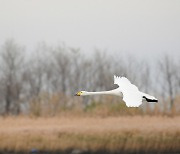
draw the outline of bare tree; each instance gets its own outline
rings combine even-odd
[[[139,68],[139,72],[138,72],[140,75],[140,79],[139,84],[140,82],[140,89],[141,87],[143,91],[147,93],[149,93],[149,92],[152,87],[152,85],[151,78],[152,80],[151,75],[151,71],[150,67],[147,63],[143,62],[140,64],[142,66]],[[142,73],[139,73],[140,72]]]
[[[93,65],[92,69],[93,71],[92,78],[94,78],[95,82],[94,80],[94,84],[96,87],[96,91],[97,89],[100,90],[111,89],[112,87],[112,82],[113,84],[112,80],[113,76],[112,71],[112,67],[113,61],[111,61],[111,59],[110,55],[108,55],[105,51],[101,51],[98,49],[96,49],[93,55],[92,60]]]
[[[70,58],[71,58],[69,49],[64,45],[63,46],[59,46],[55,49],[53,53],[54,65],[54,75],[56,76],[56,80],[54,80],[54,85],[56,88],[56,90],[61,91],[64,93],[67,93],[68,89],[67,91],[68,87],[67,88],[68,81],[67,81],[70,77],[70,71],[71,67],[70,62]]]
[[[33,56],[32,54],[30,59],[29,57],[28,64],[26,74],[26,82],[28,83],[29,87],[29,91],[30,97],[37,96],[43,91],[48,91],[50,87],[47,85],[49,81],[46,79],[51,77],[48,76],[52,73],[48,71],[53,69],[51,68],[49,68],[51,58],[49,52],[51,52],[51,48],[49,47],[44,43],[39,43],[41,44],[38,44],[36,51]]]
[[[69,69],[71,75],[69,88],[71,89],[70,92],[72,93],[79,89],[84,88],[82,87],[87,88],[87,84],[86,86],[84,82],[84,78],[85,78],[89,75],[88,71],[89,73],[89,67],[91,66],[91,62],[88,60],[86,56],[82,54],[79,48],[75,49],[77,48],[70,48],[71,54],[68,56],[72,56],[69,58],[71,59],[70,62],[71,67],[70,70]]]
[[[13,39],[8,39],[4,44],[1,50],[0,56],[1,60],[1,88],[2,92],[4,95],[5,106],[5,110],[6,114],[9,114],[11,108],[13,104],[15,109],[16,107],[16,112],[19,113],[20,113],[20,95],[22,91],[23,85],[22,78],[23,80],[23,69],[24,49],[15,43]]]
[[[176,78],[175,76],[176,80],[176,88],[177,86],[176,91],[179,95],[180,93],[180,57],[177,61],[176,68],[175,67],[176,71]]]
[[[161,92],[163,95],[164,96],[168,96],[170,100],[170,106],[171,110],[174,104],[174,101],[177,93],[176,92],[177,86],[176,82],[176,78],[178,71],[176,70],[177,68],[175,63],[175,59],[169,56],[170,55],[165,55],[159,62],[159,71],[161,75],[161,81],[160,79],[161,85]]]

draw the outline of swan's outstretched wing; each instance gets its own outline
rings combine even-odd
[[[128,79],[124,77],[120,77],[114,76],[114,84],[116,84],[120,87],[119,88],[123,95],[123,99],[127,106],[130,107],[139,107],[142,103],[142,96],[140,92],[136,86],[132,84],[131,83]]]

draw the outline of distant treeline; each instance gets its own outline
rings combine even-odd
[[[143,60],[139,60],[131,56],[123,56],[121,52],[114,54],[96,49],[91,53],[82,52],[79,48],[73,48],[63,44],[52,46],[42,43],[38,44],[35,50],[31,53],[22,45],[18,44],[12,39],[8,39],[0,48],[0,113],[5,115],[9,114],[32,113],[39,115],[42,111],[51,110],[53,115],[61,109],[70,109],[78,107],[87,106],[89,102],[95,102],[94,98],[74,98],[73,95],[79,90],[87,90],[91,91],[108,90],[116,87],[113,84],[113,75],[125,76],[131,80],[131,82],[138,86],[140,90],[156,96],[160,100],[158,107],[160,111],[169,111],[174,108],[178,112],[180,109],[180,57],[172,57],[169,55],[163,55],[155,60],[151,61]],[[103,99],[104,102],[111,103],[109,99]],[[147,108],[146,104],[141,108]]]

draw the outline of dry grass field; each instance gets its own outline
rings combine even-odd
[[[81,117],[66,116],[62,117],[42,118],[13,117],[0,118],[0,153],[6,153],[10,152],[17,153],[31,153],[31,151],[37,151],[37,153],[70,153],[74,154],[83,153],[165,153],[176,153],[180,152],[180,116],[172,117],[139,116],[109,117],[105,118],[99,117]]]

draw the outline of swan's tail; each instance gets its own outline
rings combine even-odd
[[[158,101],[158,99],[153,96],[150,95],[145,93],[141,92],[142,94],[142,98],[146,101],[150,103],[157,103]]]

